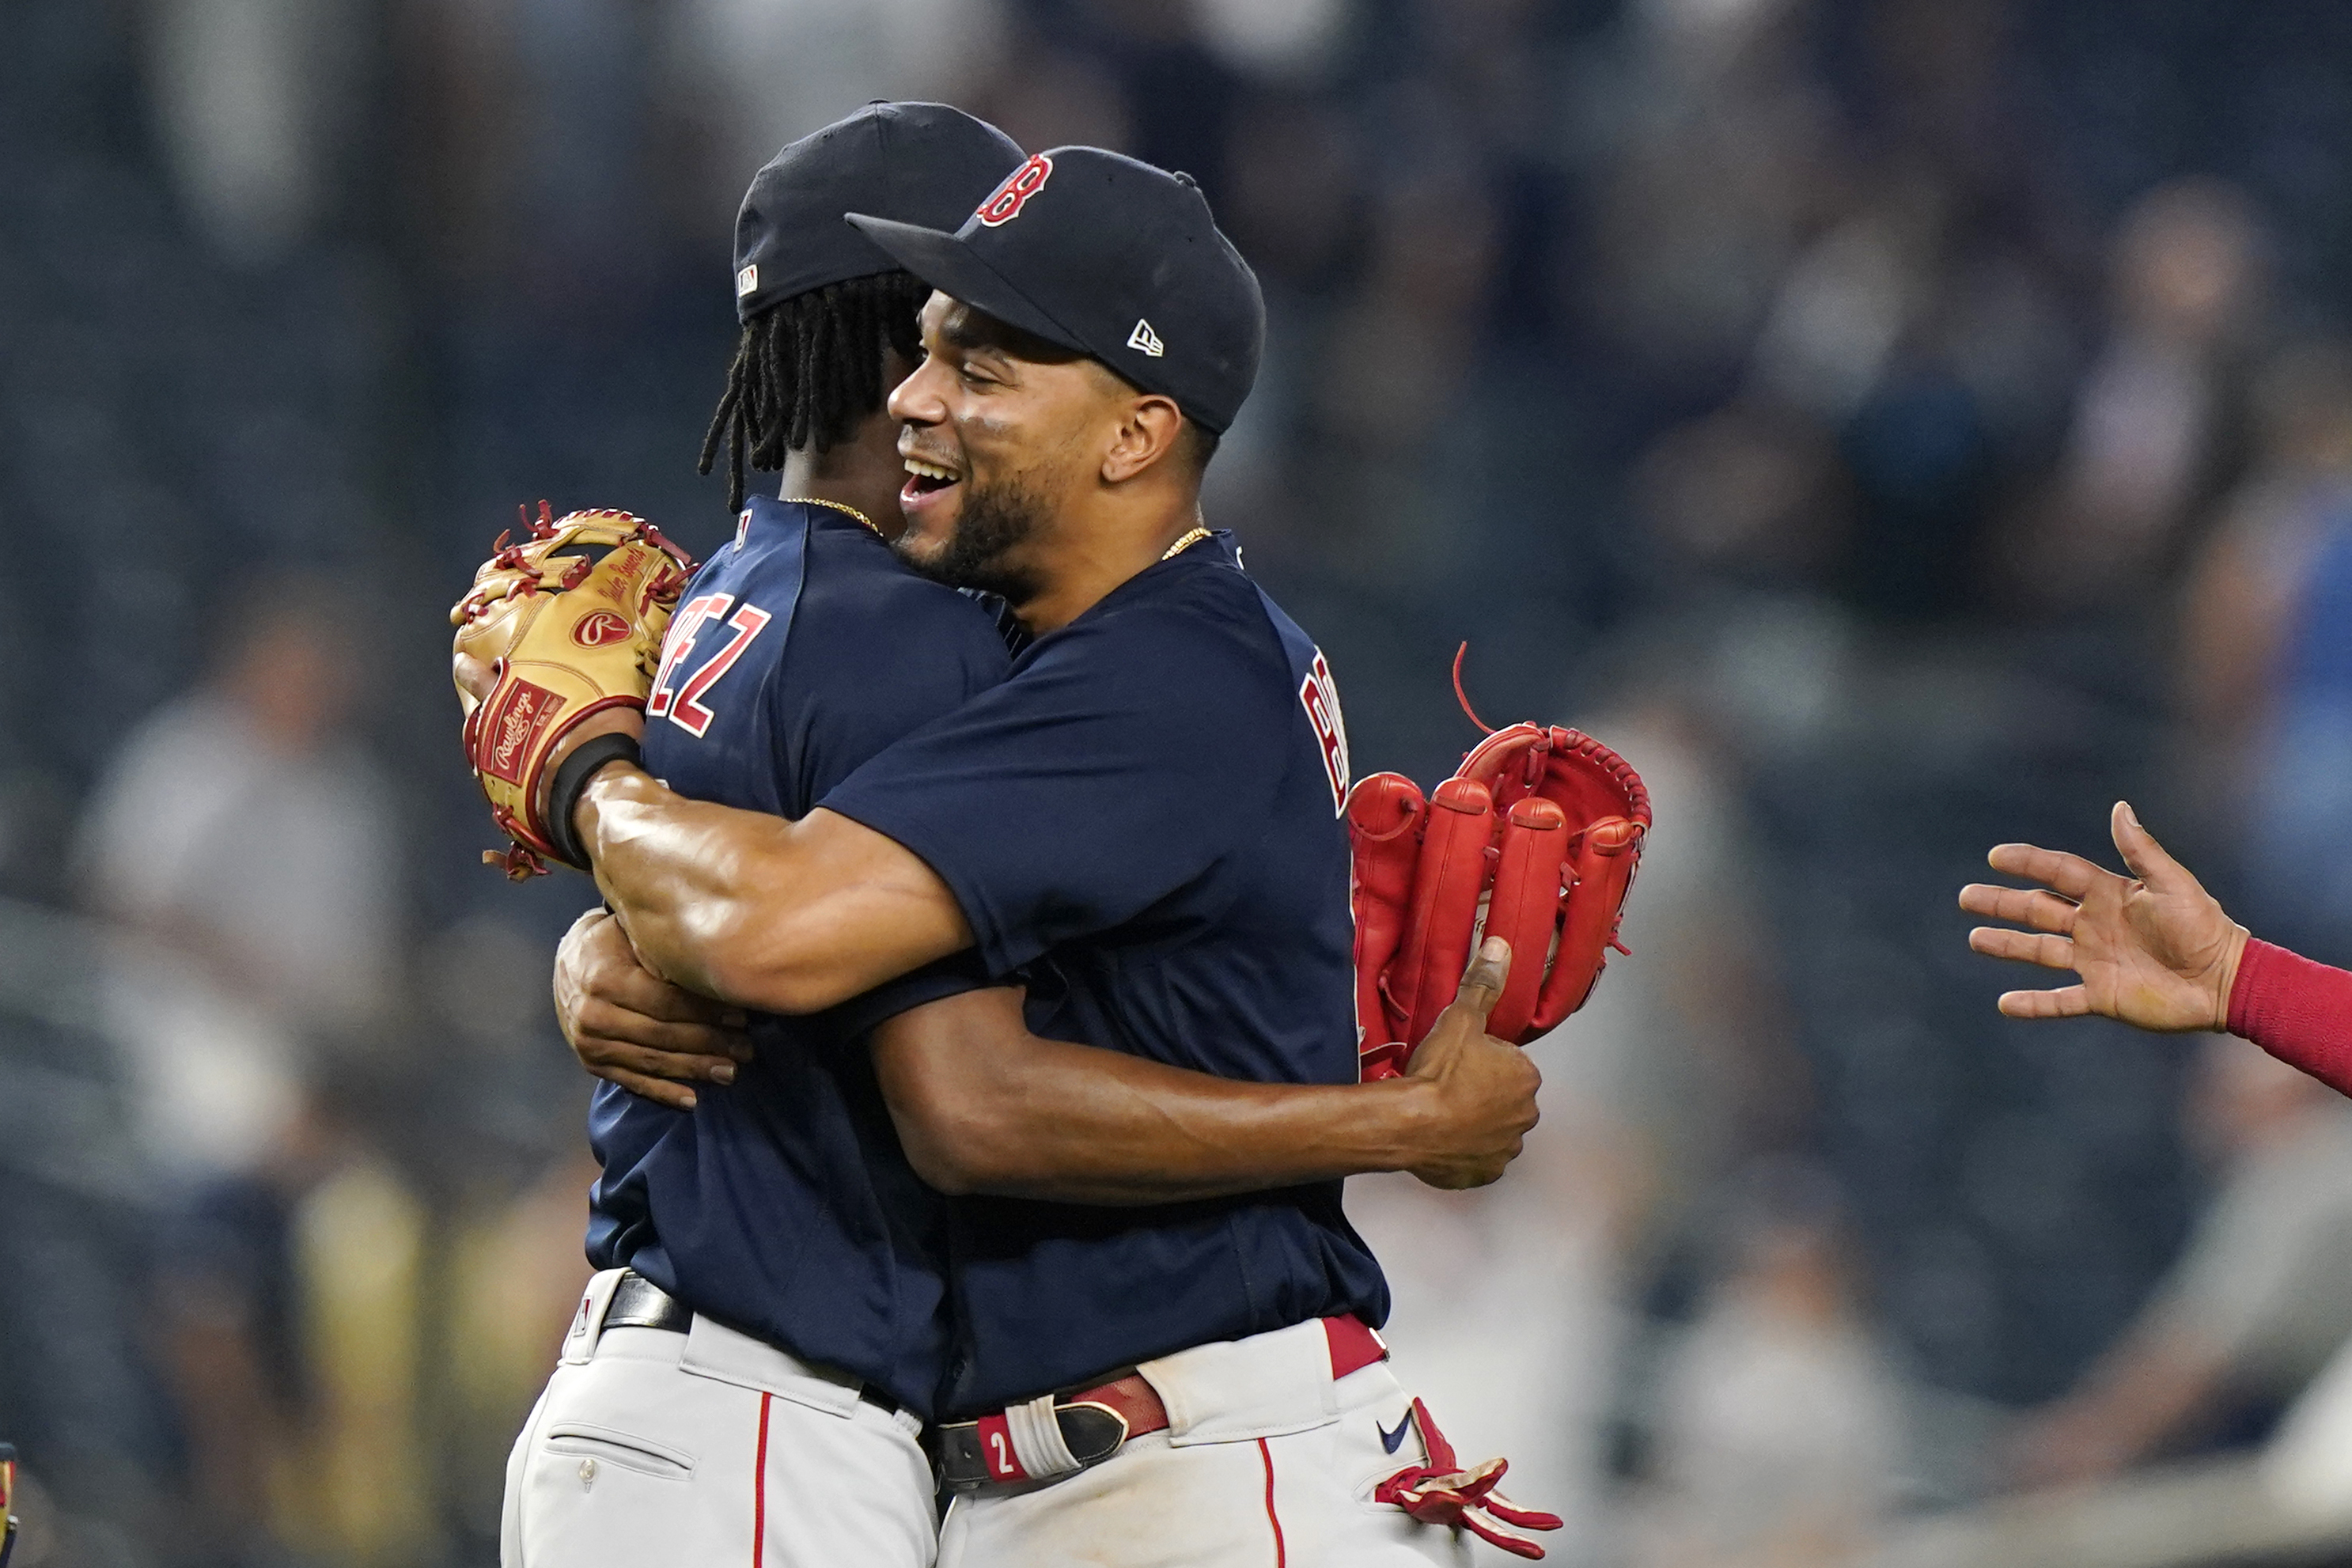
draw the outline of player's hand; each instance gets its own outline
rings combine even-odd
[[[732,1083],[739,1064],[752,1059],[743,1013],[667,984],[641,966],[619,923],[602,909],[582,915],[559,945],[552,988],[559,1022],[581,1063],[591,1074],[674,1109],[690,1110],[696,1104],[693,1082]]]
[[[1969,912],[2032,928],[2027,931],[1979,926],[1969,937],[1975,952],[2076,973],[2080,984],[2053,990],[2009,992],[1998,1000],[2002,1014],[2018,1018],[2067,1017],[2095,1014],[2158,1032],[2225,1029],[2229,999],[2248,934],[2142,826],[2127,804],[2118,801],[2112,815],[2113,837],[2132,877],[2118,876],[2076,856],[2019,844],[2000,845],[1988,857],[1995,870],[2044,885],[2032,889],[1973,884],[1961,889],[1959,905]]]
[[[1466,973],[1454,999],[1414,1052],[1406,1079],[1424,1084],[1432,1110],[1427,1130],[1428,1151],[1406,1168],[1428,1185],[1450,1190],[1480,1186],[1495,1182],[1521,1151],[1524,1136],[1538,1121],[1536,1097],[1541,1076],[1524,1051],[1486,1034],[1486,1018],[1502,990],[1511,960],[1509,945],[1500,938],[1488,938]]]

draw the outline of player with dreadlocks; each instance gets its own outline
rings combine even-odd
[[[851,465],[824,459],[863,430],[887,432],[890,466],[877,476],[885,482],[897,476],[896,422],[874,419],[887,394],[921,355],[916,318],[929,290],[909,274],[896,270],[835,282],[762,309],[746,318],[727,384],[705,439],[698,469],[708,475],[723,438],[730,452],[730,510],[742,508],[745,466],[773,472],[804,461],[812,479],[840,477]],[[896,510],[896,483],[870,512],[882,517]],[[789,474],[783,490],[796,489]]]
[[[917,1437],[932,1414],[950,1361],[942,1191],[1116,1205],[1159,1204],[1403,1168],[1447,1187],[1494,1180],[1533,1121],[1534,1072],[1519,1052],[1483,1038],[1484,1010],[1502,983],[1496,963],[1478,965],[1405,1081],[1358,1087],[1237,1082],[1028,1033],[1021,994],[968,952],[912,972],[817,1014],[734,1016],[641,969],[617,920],[597,910],[566,936],[555,974],[559,1019],[598,1086],[590,1132],[603,1172],[592,1192],[588,1252],[597,1269],[549,1384],[509,1460],[502,1559],[509,1568],[722,1562],[922,1567],[936,1552],[933,1478]],[[918,576],[892,553],[905,470],[884,398],[918,359],[917,309],[929,293],[841,216],[853,209],[952,226],[1021,160],[1002,134],[945,106],[880,103],[789,147],[756,178],[738,222],[736,289],[743,334],[702,455],[705,470],[726,442],[737,533],[683,589],[645,706],[642,760],[697,811],[799,818],[868,759],[1005,679],[1011,661],[994,619],[978,600]],[[782,472],[781,496],[742,499],[745,468]]]

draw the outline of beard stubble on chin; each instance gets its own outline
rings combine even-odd
[[[904,535],[897,547],[903,561],[919,574],[954,587],[993,594],[1016,605],[1035,596],[1039,586],[1034,568],[1014,564],[1010,557],[1040,531],[1048,510],[1043,495],[1010,478],[983,488],[973,486],[963,498],[954,529],[941,551],[926,560],[908,554]]]

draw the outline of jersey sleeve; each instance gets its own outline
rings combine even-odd
[[[2352,1095],[2352,973],[2322,964],[2260,940],[2247,941],[2229,1004],[2228,1029],[2341,1092]]]
[[[1040,644],[1011,679],[877,756],[824,798],[822,805],[893,838],[926,861],[958,898],[988,972],[1003,975],[1029,963],[1050,947],[1123,924],[1265,833],[1284,758],[1287,693],[1269,629],[1260,647],[1242,629],[1160,608],[1072,626]]]
[[[927,1004],[987,987],[996,983],[978,953],[967,949],[879,985],[814,1017],[814,1026],[830,1031],[835,1038],[845,1042],[859,1039],[883,1022]]]
[[[1010,658],[989,613],[974,602],[940,586],[909,578],[891,584],[878,607],[870,598],[840,615],[821,593],[803,600],[804,621],[796,619],[792,646],[793,679],[776,689],[789,693],[786,710],[774,713],[774,733],[786,739],[779,763],[799,773],[793,792],[804,809],[875,755],[1004,679]],[[844,1043],[857,1040],[877,1025],[914,1007],[991,984],[990,973],[969,951],[893,979],[812,1018],[811,1024]]]

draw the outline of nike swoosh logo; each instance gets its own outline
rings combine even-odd
[[[1376,1429],[1380,1431],[1381,1441],[1386,1453],[1395,1455],[1412,1419],[1409,1409],[1392,1432],[1380,1426],[1376,1419]]]

